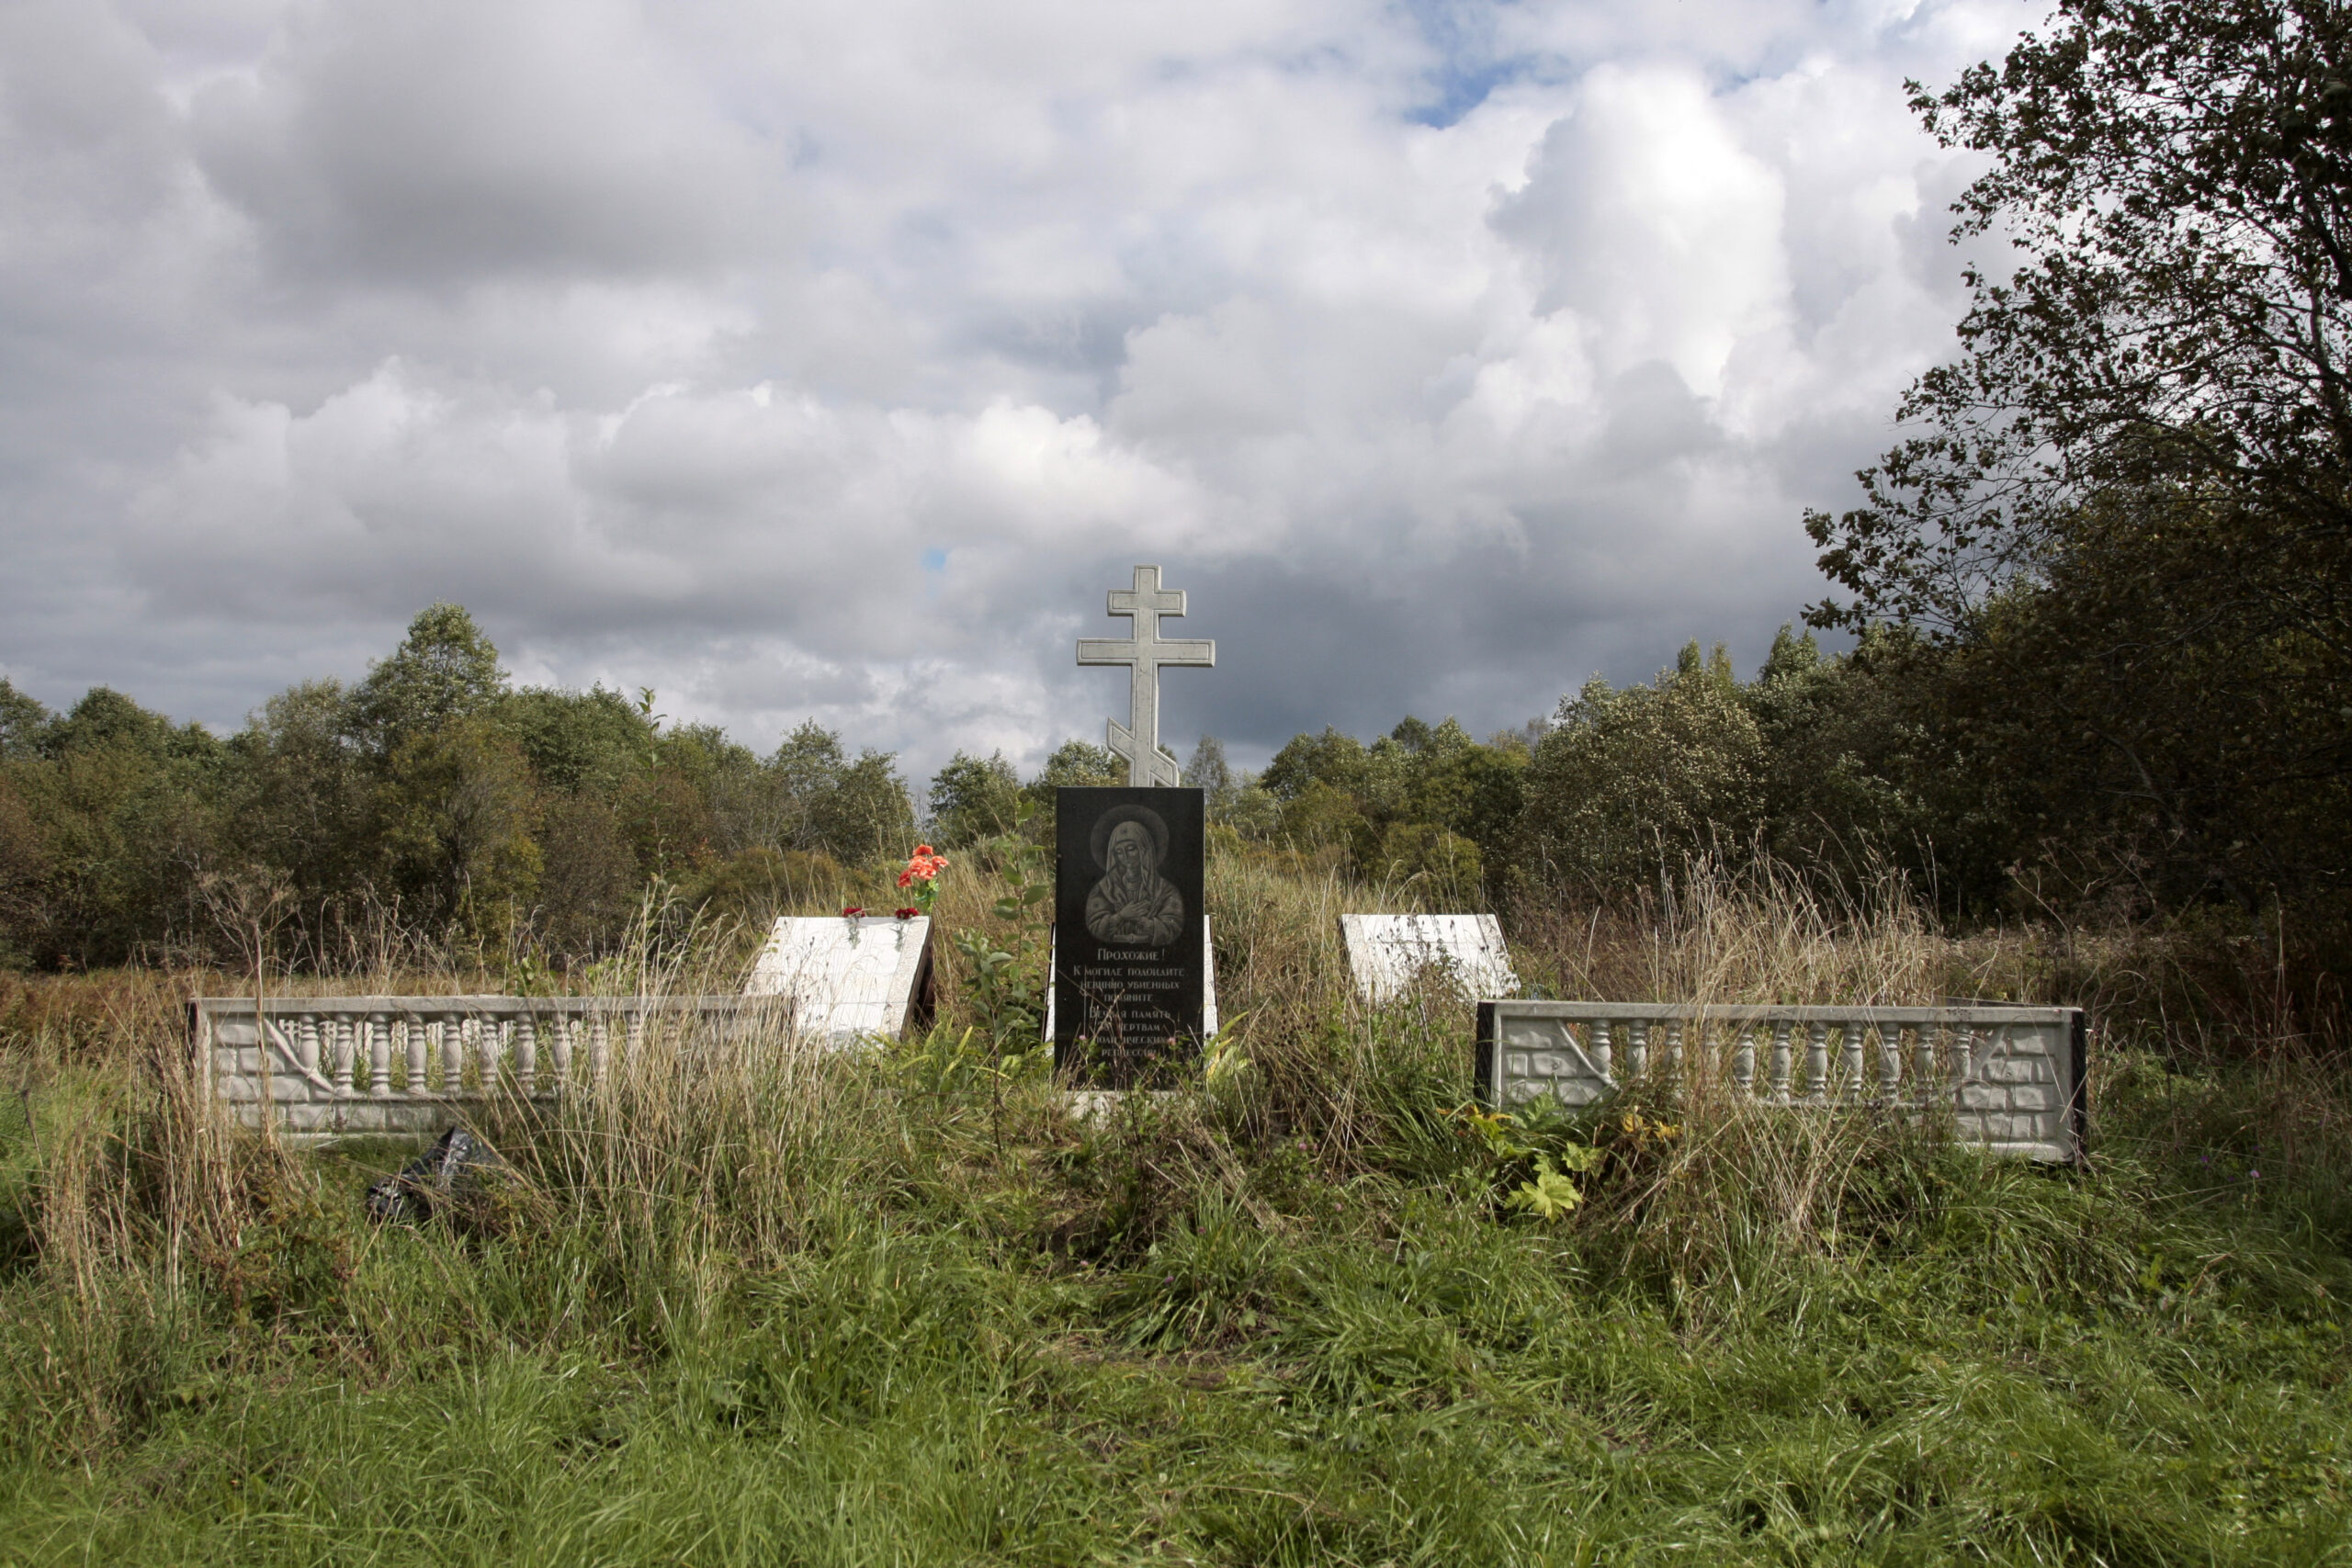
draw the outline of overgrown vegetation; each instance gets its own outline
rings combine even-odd
[[[18,982],[6,1002],[0,1202],[0,1559],[166,1561],[1211,1562],[2324,1562],[2346,1551],[2352,1212],[2341,1191],[2352,1110],[2338,1080],[2293,1050],[2224,1075],[2186,1038],[2143,1029],[2101,1043],[2093,1168],[2075,1174],[1989,1164],[1899,1120],[1762,1111],[1702,1091],[1582,1122],[1518,1123],[1499,1146],[1468,1110],[1467,1009],[1438,990],[1366,1015],[1344,993],[1335,916],[1378,893],[1229,847],[1211,865],[1223,999],[1238,1023],[1213,1082],[1081,1122],[1031,1057],[988,1050],[958,993],[932,1033],[871,1056],[688,1038],[650,1052],[604,1097],[486,1119],[514,1176],[421,1226],[371,1226],[359,1190],[408,1151],[362,1143],[309,1155],[220,1129],[190,1097],[177,998],[203,976],[141,972]],[[1648,995],[1917,1000],[1949,992],[2065,998],[2137,981],[2030,936],[1949,940],[1903,899],[1826,903],[1804,883],[1712,871],[1693,876],[1673,922],[1566,919],[1523,932],[1519,956],[1539,984]],[[966,859],[940,885],[942,920],[1011,934],[991,911],[1011,888]],[[1520,1198],[1541,1157],[1575,1199],[1550,1211]],[[651,981],[696,990],[735,978],[671,965]]]
[[[317,972],[397,962],[413,939],[492,965],[576,966],[623,947],[645,897],[721,919],[755,915],[798,896],[830,897],[858,865],[911,847],[912,808],[888,754],[847,755],[838,737],[805,723],[763,758],[712,727],[664,724],[650,690],[633,703],[614,691],[512,690],[490,642],[462,608],[443,604],[419,614],[401,646],[354,688],[311,682],[273,698],[241,733],[221,741],[196,725],[178,727],[102,687],[56,716],[0,682],[0,959],[54,970],[143,959],[266,962]]]
[[[921,896],[892,886],[916,818],[894,761],[805,725],[765,756],[612,692],[514,691],[464,610],[434,605],[361,683],[298,685],[225,741],[96,689],[62,716],[0,684],[0,1562],[2319,1562],[2352,1561],[2352,1099],[2340,1059],[2347,914],[2346,233],[2352,28],[2333,5],[2067,2],[2047,34],[1917,105],[1936,132],[1992,160],[1962,203],[1962,236],[2016,235],[2025,265],[1981,272],[1962,361],[1921,379],[1862,509],[1810,523],[1850,602],[1814,612],[1859,638],[1838,656],[1786,631],[1752,681],[1694,643],[1650,684],[1586,683],[1546,721],[1487,739],[1408,718],[1381,739],[1302,734],[1252,777],[1204,738],[1185,770],[1213,813],[1209,891],[1226,1030],[1191,1082],[1081,1119],[1035,1049],[1045,804],[1055,785],[1112,782],[1113,758],[1073,740],[1025,783],[1003,759],[957,756],[929,785],[927,828],[950,868]],[[353,1141],[310,1152],[225,1126],[195,1092],[181,1010],[191,989],[730,991],[765,917],[912,897],[953,939],[935,1027],[883,1049],[827,1055],[779,1037],[660,1038],[601,1094],[488,1111],[503,1172],[421,1224],[370,1224],[359,1194],[410,1149]],[[1469,1009],[1436,984],[1368,1012],[1343,987],[1342,909],[1499,906],[1523,976],[1549,994],[1792,1002],[1994,998],[2089,1006],[2098,1021],[2085,1169],[1996,1165],[1898,1114],[1758,1106],[1702,1078],[1577,1117],[1500,1117],[1469,1103]]]

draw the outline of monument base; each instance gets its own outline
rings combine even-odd
[[[1147,1100],[1164,1103],[1182,1098],[1186,1091],[1170,1090],[1072,1089],[1064,1092],[1063,1099],[1073,1120],[1089,1124],[1114,1119],[1126,1103],[1130,1095],[1140,1095]]]

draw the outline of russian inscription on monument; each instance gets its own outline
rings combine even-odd
[[[1161,667],[1212,667],[1213,641],[1161,638],[1160,616],[1185,615],[1186,595],[1162,588],[1158,565],[1135,567],[1132,588],[1108,594],[1108,614],[1133,619],[1127,639],[1080,639],[1080,665],[1122,665],[1131,670],[1129,720],[1106,726],[1109,746],[1128,763],[1129,788],[1065,787],[1057,791],[1057,899],[1052,1011],[1057,1070],[1089,1089],[1119,1089],[1149,1082],[1155,1068],[1189,1063],[1201,1050],[1208,961],[1204,907],[1204,800],[1201,790],[1181,788],[1175,759],[1159,745],[1158,680]]]
[[[1200,1050],[1206,956],[1203,938],[1204,793],[1183,788],[1066,787],[1057,792],[1056,1065],[1091,1087],[1120,1088],[1148,1079],[1154,1066],[1189,1062]]]

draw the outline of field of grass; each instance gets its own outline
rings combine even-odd
[[[1992,1164],[1897,1119],[1759,1111],[1707,1092],[1525,1135],[1599,1146],[1577,1211],[1547,1223],[1507,1202],[1522,1173],[1467,1118],[1469,1010],[1437,994],[1367,1017],[1343,994],[1336,915],[1383,898],[1299,870],[1231,857],[1211,867],[1232,1070],[1196,1091],[1075,1122],[1035,1058],[1008,1065],[981,1048],[952,988],[939,1030],[884,1055],[820,1057],[689,1041],[699,1072],[652,1055],[602,1100],[485,1122],[515,1169],[460,1212],[414,1226],[370,1224],[358,1194],[411,1151],[385,1144],[296,1152],[206,1122],[187,1089],[180,999],[235,977],[130,974],[24,982],[0,1001],[0,1562],[1021,1563],[1905,1562],[2297,1563],[2352,1562],[2352,1092],[2292,1043],[2132,1023],[2100,1041],[2087,1171]],[[1900,903],[1823,910],[1792,887],[1715,884],[1661,926],[1565,914],[1522,923],[1522,968],[1553,993],[1890,1001],[2118,987],[2113,1013],[2136,1020],[2117,971],[2029,938],[1945,941]],[[968,874],[942,900],[948,923],[978,921],[990,889]],[[729,976],[669,973],[660,983],[725,987]]]

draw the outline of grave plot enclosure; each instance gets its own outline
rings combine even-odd
[[[1697,1075],[1765,1103],[1803,1107],[1881,1106],[1948,1111],[1956,1135],[1998,1153],[2052,1161],[2079,1160],[2085,1134],[2086,1015],[2076,1008],[1747,1007],[1494,1000],[1479,1002],[1476,1068],[1479,1099],[1505,1110],[1548,1100],[1571,1109],[1597,1103],[1637,1083],[1667,1089]]]
[[[789,1039],[790,1001],[700,996],[556,998],[444,996],[327,998],[198,998],[190,1003],[190,1029],[199,1084],[232,1118],[249,1128],[277,1127],[295,1138],[425,1132],[445,1125],[466,1106],[504,1096],[538,1100],[597,1089],[660,1032],[690,1029]]]

